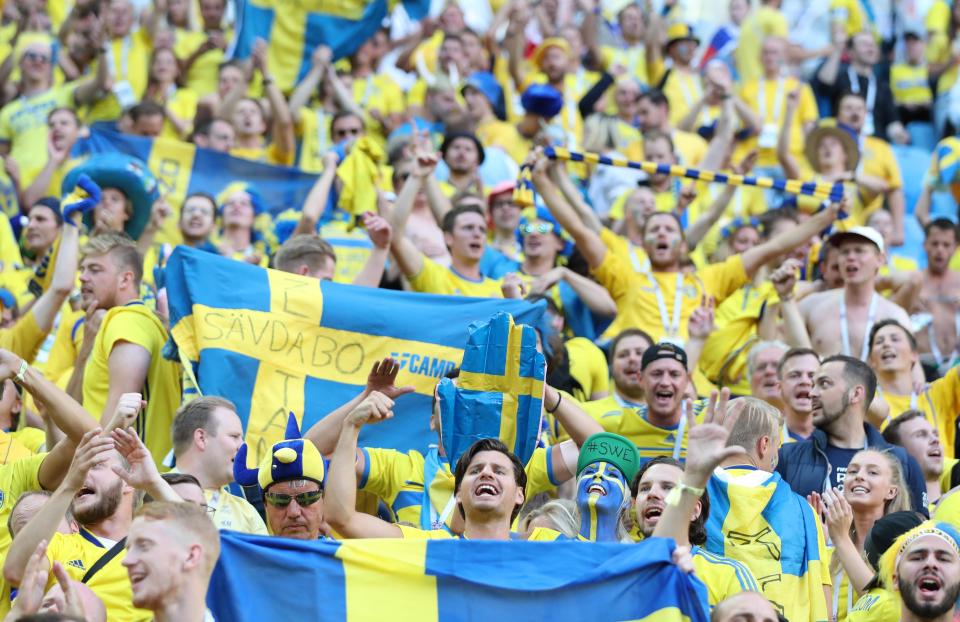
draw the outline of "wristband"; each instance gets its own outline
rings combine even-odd
[[[562,395],[563,394],[558,391],[558,400],[553,409],[545,409],[548,414],[552,414],[556,412],[556,411],[559,407],[562,401]]]
[[[25,374],[29,368],[28,364],[25,359],[21,359],[21,363],[18,371],[13,379],[16,384],[20,385],[24,382]]]
[[[667,495],[664,501],[667,506],[678,506],[681,500],[681,496],[685,491],[699,498],[704,494],[705,490],[702,488],[697,488],[686,485],[681,482],[676,485]]]

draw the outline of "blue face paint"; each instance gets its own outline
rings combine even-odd
[[[589,540],[613,542],[617,541],[617,525],[622,507],[627,497],[628,486],[622,473],[611,464],[604,462],[596,462],[588,465],[582,470],[577,480],[577,503],[581,518],[580,527],[580,535]]]

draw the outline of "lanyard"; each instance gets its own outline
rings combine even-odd
[[[318,158],[325,154],[328,149],[328,129],[327,122],[328,116],[326,112],[323,108],[318,108],[315,110],[315,114],[317,121],[317,156]]]
[[[933,326],[932,320],[928,327],[928,337],[930,344],[930,349],[937,365],[940,366],[952,367],[958,356],[958,350],[956,344],[948,359],[944,358],[937,343],[935,332]],[[957,338],[960,339],[960,310],[955,314],[955,327]]]
[[[859,360],[866,361],[869,353],[869,335],[875,319],[878,295],[875,292],[872,296],[865,327]],[[840,309],[839,311],[842,346],[842,354],[851,356],[852,354],[846,308],[845,297],[841,295]]]
[[[645,258],[642,263],[637,255],[637,250],[643,247],[638,247],[631,242],[628,242],[628,251],[632,266],[635,272],[640,273],[647,273],[650,267],[649,258]]]
[[[676,431],[676,434],[672,456],[674,460],[681,461],[682,441],[687,421],[686,404],[686,400],[681,401],[681,409],[682,415]]]
[[[131,48],[131,35],[127,34],[122,40],[122,50],[120,62],[121,66],[121,70],[119,75],[115,72],[116,62],[113,44],[107,47],[107,54],[110,72],[115,79],[122,77],[123,80],[128,80],[128,64]]]
[[[425,457],[424,474],[424,486],[421,510],[421,528],[428,530],[442,529],[450,532],[446,524],[456,504],[456,495],[451,495],[441,513],[438,514],[431,498],[430,493],[431,488],[438,474],[445,476],[443,466],[437,446],[431,445]]]
[[[362,97],[360,102],[358,102],[358,106],[365,109],[368,101],[371,95],[371,93],[374,87],[373,82],[373,75],[372,73],[367,76],[365,82],[364,93]]]
[[[661,318],[662,325],[668,337],[677,337],[679,328],[682,303],[681,298],[682,294],[683,276],[683,272],[677,272],[676,277],[676,287],[673,306],[672,317],[672,323],[669,317],[663,292],[658,282],[651,272],[645,272],[654,290]]]
[[[675,72],[677,77],[678,83],[688,109],[693,107],[697,100],[701,99],[702,93],[701,88],[695,77],[680,77],[688,75],[684,72]],[[693,86],[692,90],[690,87],[691,83]]]
[[[565,82],[564,104],[567,124],[566,131],[568,139],[568,149],[577,149],[576,122],[577,116],[579,113],[577,107],[578,99],[575,92],[569,92],[570,90]]]
[[[838,614],[840,586],[845,573],[841,569],[836,575],[834,579],[834,584],[836,587],[833,594],[833,619],[837,619]],[[847,585],[847,607],[846,609],[848,616],[853,606],[853,593],[854,591],[848,580]]]
[[[871,136],[875,130],[873,114],[877,95],[877,87],[875,75],[871,72],[867,78],[867,91],[865,97],[867,109],[867,117],[864,124],[864,133]],[[851,93],[860,94],[860,76],[848,65],[847,72]]]
[[[771,118],[769,123],[779,125],[779,122],[783,101],[785,81],[783,77],[777,79],[777,89],[775,93]],[[761,78],[759,84],[759,116],[762,124],[767,124],[766,107],[766,100],[765,79]]]

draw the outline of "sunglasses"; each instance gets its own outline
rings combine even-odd
[[[300,507],[306,507],[314,504],[322,498],[322,490],[317,490],[293,495],[282,493],[272,493],[268,492],[264,493],[264,500],[269,504],[278,508],[286,508],[294,498]]]
[[[520,227],[521,233],[525,235],[533,233],[546,234],[554,231],[554,225],[550,223],[542,223],[538,224],[525,224]]]
[[[45,64],[50,62],[51,58],[49,56],[39,53],[27,51],[22,56],[27,60],[32,62],[43,63]]]

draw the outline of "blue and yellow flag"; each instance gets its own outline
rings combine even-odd
[[[221,535],[221,553],[207,594],[207,604],[216,619],[238,622],[305,618],[322,622],[347,622],[377,620],[426,622],[544,620],[563,622],[628,620],[654,622],[705,622],[709,619],[705,585],[670,562],[674,541],[655,538],[633,545],[574,542],[520,542],[378,539],[312,542],[223,531]]]
[[[378,30],[397,4],[397,0],[302,0],[295,2],[280,0],[241,0],[239,4],[237,34],[233,52],[233,58],[248,58],[258,38],[269,42],[268,63],[277,85],[283,91],[289,93],[310,69],[312,52],[317,45],[324,44],[331,48],[336,59],[351,55]],[[430,6],[430,0],[403,0],[403,4],[410,17],[416,21],[425,17]]]
[[[194,373],[201,393],[226,397],[234,402],[245,425],[249,467],[258,463],[266,450],[283,437],[289,411],[298,414],[302,431],[362,391],[373,362],[390,356],[401,363],[398,385],[414,385],[415,393],[399,399],[393,419],[364,429],[361,445],[426,452],[437,436],[428,430],[435,385],[444,374],[460,364],[471,321],[490,317],[500,310],[511,313],[520,322],[541,327],[545,306],[517,300],[468,298],[400,292],[338,284],[263,268],[180,246],[172,254],[165,271],[172,339],[179,350],[179,357]]]
[[[537,334],[531,326],[515,325],[509,314],[500,312],[486,322],[472,324],[469,328],[470,335],[464,352],[460,375],[456,383],[447,378],[442,380],[438,391],[443,445],[452,466],[460,457],[475,441],[485,438],[500,438],[524,464],[530,459],[536,446],[540,428],[546,363],[543,355],[537,351]]]
[[[812,508],[804,498],[793,492],[789,485],[777,474],[745,467],[734,467],[728,470],[718,470],[710,480],[707,487],[711,507],[706,525],[708,538],[705,548],[709,551],[741,562],[751,570],[764,594],[788,620],[827,621],[829,617],[822,585],[831,583],[822,528]]]
[[[255,186],[263,200],[265,210],[274,216],[289,208],[300,210],[318,176],[294,168],[280,167],[234,157],[227,154],[197,147],[190,143],[164,138],[153,139],[127,135],[101,128],[93,128],[88,137],[79,141],[72,152],[75,158],[101,153],[121,152],[138,158],[144,162],[158,180],[160,192],[175,208],[175,214],[179,214],[179,209],[185,197],[195,192],[202,192],[215,197],[232,183],[242,181]],[[177,218],[168,218],[158,242],[178,242]]]

